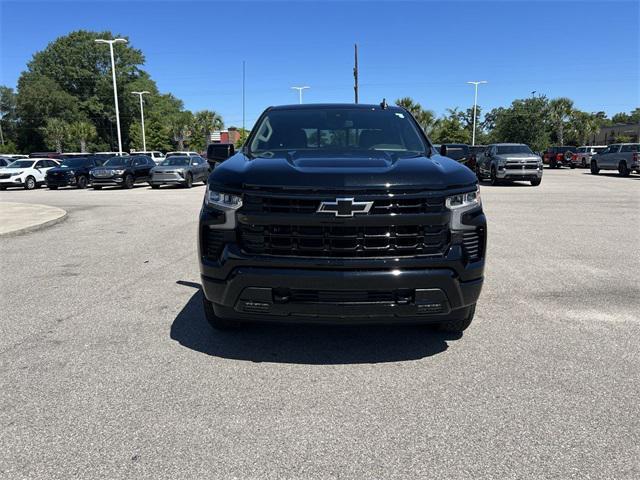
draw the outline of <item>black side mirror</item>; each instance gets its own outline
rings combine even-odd
[[[447,156],[447,146],[445,145],[441,145],[440,150],[440,155],[443,156]]]

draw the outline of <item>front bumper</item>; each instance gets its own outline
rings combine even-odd
[[[204,296],[211,302],[217,315],[223,318],[251,321],[333,323],[423,323],[438,322],[465,317],[479,298],[483,282],[486,241],[486,219],[481,212],[473,218],[474,224],[483,235],[480,259],[471,262],[460,244],[453,242],[442,256],[354,258],[300,257],[246,254],[234,240],[236,232],[232,230],[227,231],[226,243],[217,261],[206,256],[201,233],[199,244],[200,271]],[[207,222],[213,219],[203,208],[199,231],[209,228]]]
[[[95,177],[91,176],[90,181],[91,185],[106,186],[121,186],[124,181],[124,176],[104,177]]]
[[[58,187],[62,187],[76,185],[76,180],[75,176],[65,177],[51,177],[47,176],[45,182],[48,187],[53,186]]]
[[[178,173],[154,173],[149,183],[153,185],[172,184],[182,184],[186,182],[186,179]]]
[[[542,178],[543,172],[541,165],[535,169],[513,168],[507,168],[503,166],[499,166],[496,174],[497,178],[507,180],[530,180],[538,178]]]
[[[0,186],[7,187],[16,186],[23,186],[24,184],[23,178],[19,176],[12,176],[14,177],[4,178],[0,178]]]

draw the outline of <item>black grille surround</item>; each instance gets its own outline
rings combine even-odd
[[[443,256],[449,247],[451,239],[449,228],[450,212],[445,208],[443,195],[394,195],[385,193],[376,195],[340,194],[329,196],[299,195],[270,195],[246,194],[243,200],[243,207],[239,210],[238,241],[243,251],[249,254],[303,257],[324,257],[337,258]],[[331,214],[317,211],[322,201],[333,202],[340,197],[354,197],[356,202],[370,201],[374,203],[368,214],[356,214],[352,217],[341,218]]]

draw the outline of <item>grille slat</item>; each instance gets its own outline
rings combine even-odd
[[[466,253],[470,260],[479,260],[482,250],[482,232],[480,229],[479,231],[469,232],[464,233],[463,238],[463,245]]]
[[[220,256],[222,252],[224,245],[224,232],[220,230],[210,229],[206,227],[203,230],[205,250],[205,256],[217,260]]]

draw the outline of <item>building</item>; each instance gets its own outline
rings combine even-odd
[[[633,124],[618,124],[607,127],[601,127],[599,133],[594,136],[592,145],[607,145],[616,142],[619,137],[627,137],[629,142],[634,142],[632,143],[640,142],[640,124],[637,123]]]
[[[208,143],[228,143],[235,144],[239,141],[241,136],[239,131],[235,128],[232,127],[226,130],[218,130],[211,132],[210,137]]]

